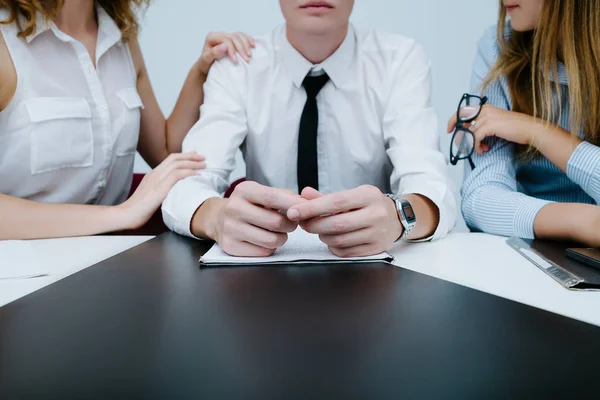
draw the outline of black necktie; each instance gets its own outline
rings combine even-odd
[[[299,194],[305,187],[310,187],[319,190],[318,173],[317,144],[317,135],[319,119],[318,116],[317,95],[329,80],[327,74],[317,76],[308,76],[304,79],[303,84],[307,94],[307,99],[300,122],[298,146],[298,156],[297,173]]]

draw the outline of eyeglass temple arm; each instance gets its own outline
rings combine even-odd
[[[472,159],[472,156],[469,156],[468,159],[469,165],[470,163],[471,170],[474,170],[476,167]]]

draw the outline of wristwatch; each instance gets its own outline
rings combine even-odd
[[[407,238],[410,234],[416,225],[416,216],[412,207],[409,201],[405,198],[401,197],[391,194],[386,194],[386,196],[395,202],[397,212],[399,219],[401,223],[404,228],[404,232],[398,240],[403,240]]]

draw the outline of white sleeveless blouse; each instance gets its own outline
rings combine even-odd
[[[46,23],[38,14],[36,33],[25,40],[18,38],[16,24],[0,25],[1,31],[16,69],[18,82],[16,92],[9,106],[0,113],[0,193],[41,202],[114,205],[125,200],[130,189],[134,159],[140,130],[140,110],[143,106],[136,89],[136,74],[128,45],[121,42],[121,33],[115,23],[102,8],[98,7],[99,34],[97,44],[95,68],[86,49],[81,43],[59,30],[53,22]],[[8,10],[0,10],[0,20],[7,20]]]

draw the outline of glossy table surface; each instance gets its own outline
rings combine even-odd
[[[600,355],[600,331],[598,327],[390,265],[314,266],[272,268],[199,269],[197,260],[209,244],[166,234],[0,308],[0,398],[269,398],[274,397],[347,398],[479,398],[517,396],[532,398],[581,394],[581,388],[592,387],[599,375],[596,361]],[[411,251],[417,251],[420,245],[403,250],[398,263],[410,262]]]
[[[600,326],[600,293],[573,292],[566,290],[512,249],[505,244],[506,238],[482,234],[469,234],[457,233],[437,242],[417,244],[400,244],[391,251],[395,258],[395,264],[414,271],[566,316]],[[43,240],[32,242],[38,256],[51,273],[48,277],[19,280],[0,281],[0,306],[15,300],[67,277],[103,260],[151,239],[151,237],[129,237],[101,236],[101,237]]]

